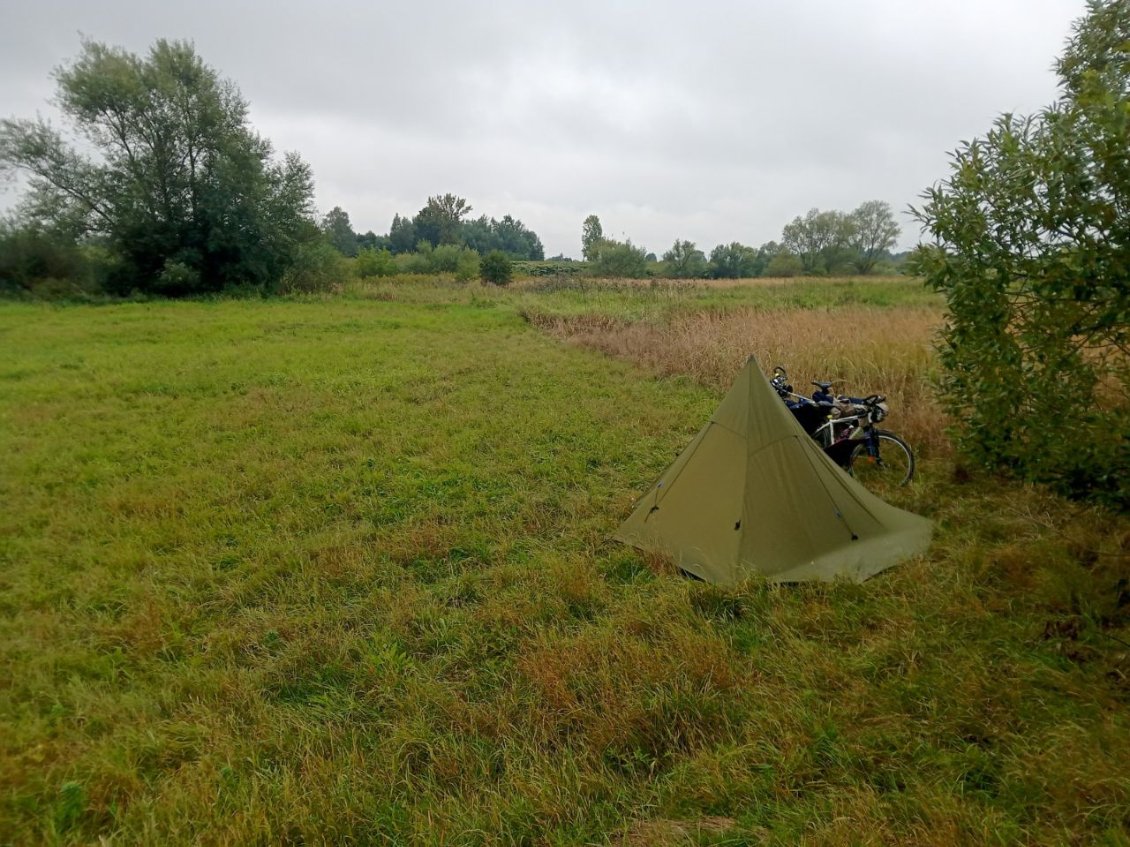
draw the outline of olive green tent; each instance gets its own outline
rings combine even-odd
[[[730,585],[757,573],[775,583],[846,578],[860,582],[908,557],[923,552],[929,545],[933,525],[928,520],[893,507],[871,494],[830,459],[796,421],[751,357],[734,385],[707,424],[641,500],[614,537],[634,547],[670,555],[680,568],[705,580]]]

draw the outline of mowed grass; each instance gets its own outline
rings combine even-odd
[[[562,342],[522,319],[534,309],[675,321],[719,306],[714,293],[605,290],[590,294],[521,287],[511,291],[419,283],[312,301],[125,304],[100,308],[0,305],[0,774],[0,843],[66,843],[781,844],[1125,842],[1130,819],[1130,633],[1127,628],[1130,527],[1124,519],[1000,481],[956,478],[942,458],[898,502],[937,520],[934,550],[867,583],[721,589],[692,581],[607,539],[634,502],[712,413],[721,389],[692,375],[656,378],[635,364]],[[726,288],[721,310],[759,308],[753,297],[844,298],[836,284],[772,294]],[[875,308],[922,308],[883,290]]]

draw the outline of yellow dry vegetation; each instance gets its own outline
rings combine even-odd
[[[752,353],[766,371],[778,364],[786,367],[796,391],[807,394],[810,380],[835,380],[834,391],[860,396],[878,392],[887,395],[892,414],[885,425],[899,432],[926,456],[949,455],[951,445],[943,432],[949,422],[930,385],[934,364],[931,342],[943,316],[939,308],[847,306],[833,312],[821,310],[739,308],[677,315],[666,321],[632,321],[613,316],[594,314],[568,316],[531,314],[531,319],[554,335],[638,363],[664,376],[686,375],[720,390],[727,388],[747,357]]]

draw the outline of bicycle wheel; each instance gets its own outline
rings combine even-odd
[[[874,430],[874,456],[867,442],[860,442],[850,454],[848,472],[873,493],[881,494],[909,483],[913,477],[915,469],[915,457],[909,445],[900,437],[889,431]]]

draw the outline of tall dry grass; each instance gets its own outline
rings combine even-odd
[[[935,363],[931,341],[941,321],[940,309],[919,307],[885,308],[846,306],[833,311],[788,309],[766,310],[749,308],[678,315],[665,322],[629,321],[610,316],[590,314],[567,316],[527,313],[527,319],[555,336],[637,362],[663,376],[685,375],[723,391],[751,353],[768,373],[776,364],[785,367],[797,392],[806,393],[811,380],[835,380],[835,391],[860,396],[878,392],[887,395],[891,413],[885,425],[901,434],[924,456],[948,455],[952,448],[944,431],[949,422],[931,387]]]

